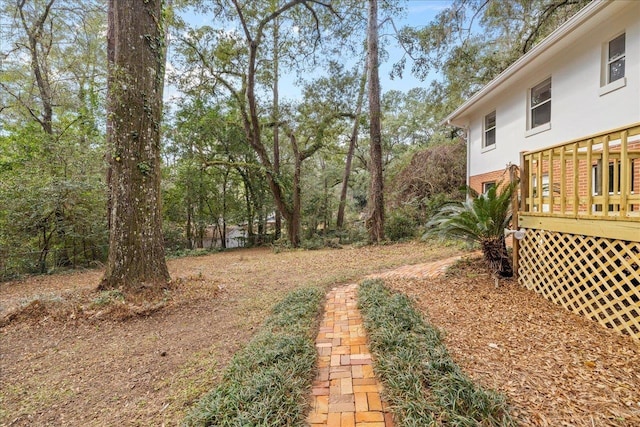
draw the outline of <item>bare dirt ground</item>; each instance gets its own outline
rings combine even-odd
[[[498,290],[480,259],[476,257],[459,263],[445,275],[435,279],[424,278],[420,266],[405,268],[382,275],[387,285],[412,297],[431,323],[443,331],[447,347],[458,364],[478,383],[504,393],[514,409],[514,415],[522,426],[640,426],[640,342],[601,327],[596,323],[574,314],[521,287],[513,280],[502,280]]]
[[[102,275],[101,270],[35,277],[0,285],[0,426],[177,426],[189,406],[213,386],[232,355],[250,339],[274,304],[291,289],[314,285],[328,287],[336,284],[355,281],[369,274],[406,264],[413,264],[454,255],[456,249],[410,244],[335,250],[274,252],[269,249],[237,250],[204,256],[170,260],[169,268],[175,283],[162,304],[149,310],[108,310],[125,304],[112,304],[105,308],[94,303],[103,295],[94,291]]]
[[[311,285],[326,286],[356,281],[371,274],[386,271],[382,276],[387,284],[413,297],[431,322],[444,331],[446,344],[456,360],[477,383],[504,392],[522,426],[640,426],[640,343],[573,314],[518,286],[514,281],[502,280],[499,289],[478,259],[463,261],[440,278],[429,278],[424,263],[457,255],[457,250],[415,243],[389,246],[275,253],[269,249],[249,249],[169,261],[169,267],[175,283],[163,306],[128,317],[90,305],[99,295],[93,291],[101,276],[101,271],[34,277],[23,281],[0,284],[0,320],[21,306],[21,315],[0,327],[0,426],[177,426],[189,406],[214,385],[232,355],[249,340],[275,302],[292,289]]]

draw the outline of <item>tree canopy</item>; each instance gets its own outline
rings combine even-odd
[[[451,186],[464,168],[457,131],[440,124],[447,114],[580,9],[588,0],[454,0],[432,20],[413,27],[401,25],[410,2],[395,1],[363,2],[355,0],[176,0],[164,3],[157,33],[143,33],[146,46],[169,47],[163,117],[154,119],[157,155],[143,157],[141,147],[132,150],[133,167],[142,178],[162,179],[155,203],[161,210],[165,248],[170,251],[269,243],[282,235],[289,245],[302,246],[307,239],[336,237],[343,243],[366,237],[365,221],[373,205],[371,167],[379,165],[374,179],[383,205],[375,210],[400,215],[409,206],[410,227],[417,227],[441,200],[459,197]],[[107,108],[107,0],[2,0],[0,8],[0,277],[72,267],[97,265],[106,261],[110,222],[107,216],[115,201],[108,198],[109,175],[122,157],[116,145],[106,142],[113,110]],[[379,116],[364,90],[371,80],[373,37],[379,42],[381,62],[394,62],[393,77],[399,79],[408,74],[434,79],[405,92],[382,87]],[[157,115],[150,98],[144,99],[138,116]],[[435,172],[446,164],[454,178],[445,182]],[[393,43],[398,43],[405,53],[400,58],[389,57]],[[369,5],[378,5],[377,16],[368,30]],[[414,175],[415,166],[423,161],[432,166]],[[132,139],[138,130],[115,131]],[[124,186],[138,182],[128,177]],[[385,233],[380,227],[373,240]]]

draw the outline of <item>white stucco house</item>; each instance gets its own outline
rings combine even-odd
[[[467,184],[480,192],[499,180],[508,164],[519,164],[521,152],[537,149],[640,122],[640,0],[594,0],[564,24],[448,116],[446,120],[449,124],[465,129],[468,148]]]
[[[520,179],[518,206],[513,218],[513,226],[522,230],[522,240],[513,242],[514,269],[521,285],[570,310],[640,340],[640,0],[594,0],[578,13],[494,79],[447,117],[447,123],[465,129],[467,144],[467,184],[481,193],[503,178],[507,165],[512,164]]]

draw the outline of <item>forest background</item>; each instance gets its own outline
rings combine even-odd
[[[165,43],[170,51],[166,75],[167,93],[161,140],[163,233],[167,252],[176,255],[194,249],[225,248],[231,229],[242,230],[242,245],[274,244],[312,248],[328,244],[365,242],[370,170],[368,105],[363,92],[367,82],[367,3],[362,0],[272,0],[177,0],[165,3]],[[108,250],[106,107],[107,88],[106,0],[0,0],[0,281],[27,273],[45,273],[64,268],[94,267],[105,262]],[[455,0],[451,1],[378,1],[381,60],[393,80],[383,80],[382,136],[386,238],[394,240],[412,238],[441,204],[464,197],[466,151],[459,130],[442,125],[442,118],[586,4],[587,0]],[[247,100],[247,88],[255,78],[255,110]],[[260,132],[249,134],[245,125],[249,116]],[[421,82],[411,89],[403,85],[409,75]],[[136,165],[142,174],[149,173],[147,163]],[[420,8],[436,10],[435,15],[417,13]]]

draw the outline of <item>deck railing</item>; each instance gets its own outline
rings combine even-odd
[[[640,241],[640,162],[640,122],[632,125],[535,151],[524,152],[521,156],[521,204],[519,212],[520,225],[524,227],[545,223],[555,229],[561,224],[572,224],[571,231],[580,234],[617,238],[629,237],[635,231],[634,241]],[[605,225],[599,220],[611,220],[611,224]],[[599,226],[593,229],[594,220],[598,220]],[[586,220],[579,223],[562,220]],[[604,236],[599,232],[606,229]]]
[[[626,127],[543,149],[521,154],[521,171],[520,208],[514,218],[514,226],[526,229],[523,240],[514,242],[514,261],[519,283],[572,311],[592,319],[605,326],[640,339],[640,122]]]

